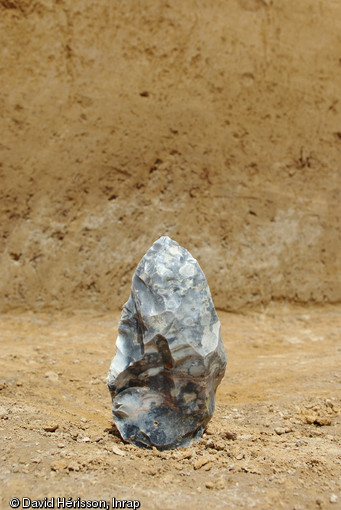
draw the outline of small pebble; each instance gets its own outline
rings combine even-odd
[[[291,430],[290,428],[286,428],[278,427],[274,429],[276,433],[276,434],[281,435],[292,431]]]
[[[233,432],[226,431],[223,435],[224,438],[230,440],[236,440],[237,438],[237,434]]]
[[[330,418],[326,417],[319,417],[316,421],[315,419],[315,423],[321,426],[330,426],[332,424],[332,420]]]
[[[338,499],[337,495],[336,494],[332,494],[330,497],[330,503],[334,504],[337,503]]]
[[[51,425],[44,426],[43,429],[47,432],[53,432],[57,430],[59,426],[58,424],[49,424]]]
[[[221,490],[225,488],[225,480],[223,476],[221,477],[217,480],[215,487],[217,487],[215,488]]]
[[[220,451],[225,449],[225,445],[223,441],[217,441],[219,442],[215,442],[214,446],[215,450]]]
[[[118,446],[114,445],[112,448],[113,453],[120,456],[126,456],[126,453],[121,450]]]
[[[52,371],[49,371],[45,373],[45,378],[52,382],[57,382],[59,378],[58,374],[57,373]]]
[[[0,419],[6,419],[7,417],[7,410],[6,408],[1,406],[0,409]]]
[[[206,482],[205,485],[205,487],[209,489],[213,489],[214,485],[212,482]]]
[[[94,442],[99,442],[104,438],[100,435],[95,435],[91,437],[91,441]]]
[[[194,469],[197,470],[204,466],[205,465],[210,461],[210,458],[208,457],[202,457],[200,458],[194,462]]]

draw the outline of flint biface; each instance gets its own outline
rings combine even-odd
[[[227,359],[222,340],[220,323],[213,304],[206,278],[198,263],[187,250],[165,235],[156,241],[141,260],[133,277],[130,298],[124,306],[118,330],[117,349],[109,370],[107,382],[112,398],[112,409],[114,421],[123,439],[142,447],[154,447],[161,449],[184,447],[199,439],[214,410],[216,389],[224,375]]]

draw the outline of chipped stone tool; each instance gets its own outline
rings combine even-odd
[[[222,340],[220,323],[213,304],[209,288],[204,274],[198,263],[187,250],[165,235],[156,241],[141,260],[133,276],[131,292],[128,302],[124,305],[118,332],[116,354],[110,366],[107,382],[112,398],[112,409],[114,421],[123,439],[141,447],[155,447],[161,450],[187,446],[200,438],[214,411],[216,389],[224,375],[227,359]]]

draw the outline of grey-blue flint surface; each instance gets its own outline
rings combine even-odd
[[[107,382],[112,398],[112,408],[114,421],[123,439],[142,447],[155,447],[165,449],[187,446],[199,439],[214,410],[216,389],[224,375],[227,359],[222,340],[220,323],[213,304],[206,278],[198,263],[187,250],[165,235],[156,241],[141,260],[133,277],[131,293],[128,302],[124,305],[118,331],[116,354],[110,366]]]

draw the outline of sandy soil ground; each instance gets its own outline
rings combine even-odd
[[[110,396],[105,384],[105,376],[113,354],[118,315],[82,313],[6,314],[0,317],[1,341],[1,455],[1,506],[8,509],[11,497],[38,499],[57,497],[107,500],[110,509],[113,499],[140,500],[142,509],[279,509],[341,508],[341,384],[340,307],[328,305],[322,308],[270,307],[262,313],[239,315],[220,313],[224,340],[229,358],[226,375],[218,391],[216,411],[202,439],[190,448],[164,452],[144,450],[122,442],[112,425]]]

